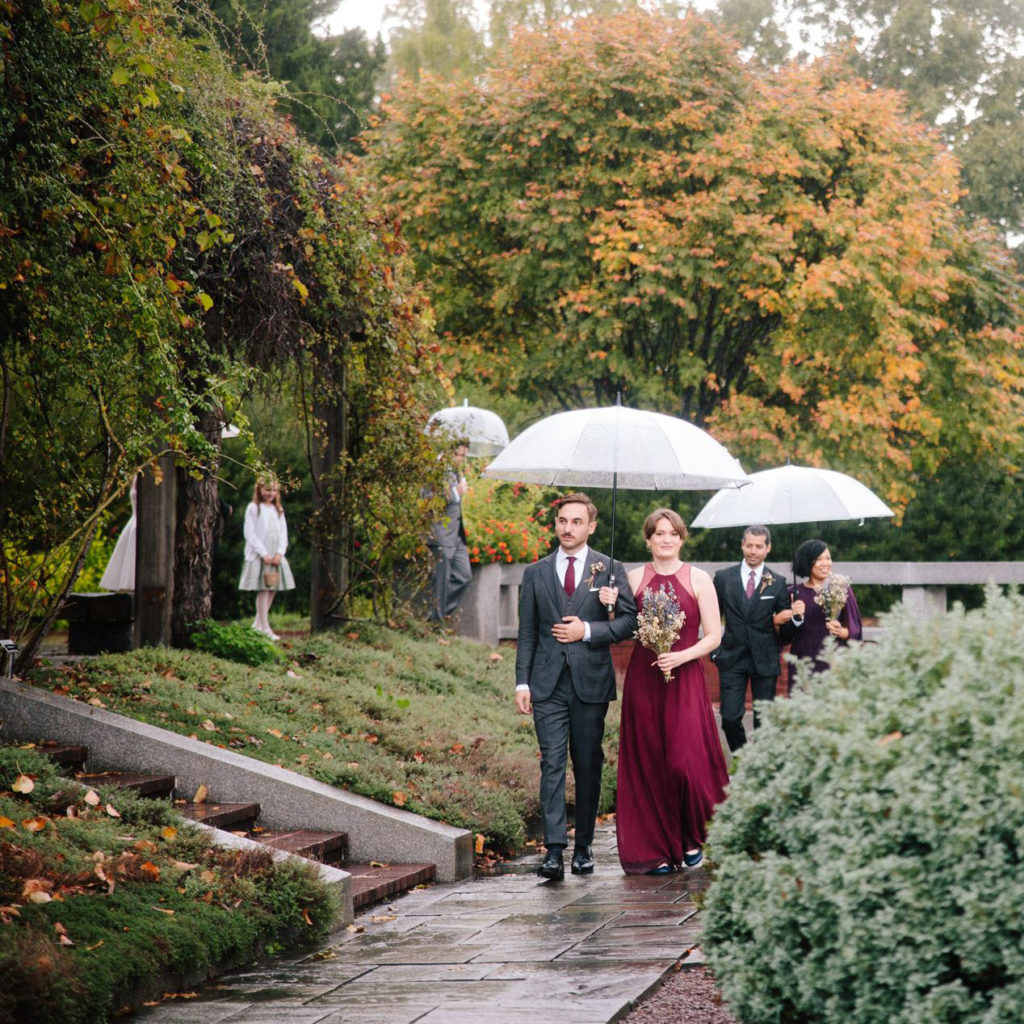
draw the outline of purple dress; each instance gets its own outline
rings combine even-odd
[[[626,874],[640,874],[664,864],[681,865],[684,851],[702,846],[715,805],[724,799],[728,776],[719,733],[706,687],[703,666],[698,658],[677,668],[668,684],[654,661],[655,655],[637,642],[626,671],[621,716],[616,807],[617,844],[620,862]],[[648,564],[636,597],[640,609],[648,592],[672,586],[686,622],[672,650],[679,650],[697,643],[700,613],[690,580],[690,565],[683,565],[674,576],[659,575]]]
[[[793,656],[814,660],[814,673],[819,673],[829,668],[829,663],[818,658],[828,635],[824,610],[815,602],[816,590],[802,583],[793,588],[793,598],[805,602],[804,622],[800,627],[790,626],[782,634],[784,640],[791,638],[790,652]],[[851,641],[862,638],[862,625],[860,613],[852,587],[847,592],[847,602],[838,620],[849,629]],[[845,645],[848,641],[838,640],[839,645]]]

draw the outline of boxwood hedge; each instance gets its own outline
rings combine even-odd
[[[900,609],[886,617],[883,641],[838,654],[830,671],[815,679],[801,672],[804,692],[771,708],[764,727],[744,750],[729,792],[710,829],[709,846],[716,873],[705,902],[703,943],[708,960],[734,1014],[749,1024],[1020,1024],[1024,1011],[1024,598],[989,588],[984,609],[968,612],[961,608],[923,621]]]

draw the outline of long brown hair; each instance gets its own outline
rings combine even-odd
[[[272,486],[277,488],[277,492],[275,497],[273,503],[279,515],[283,515],[283,506],[281,500],[281,487],[279,481],[274,477],[265,477],[257,480],[254,485],[254,491],[252,500],[259,510],[263,502],[261,499],[261,489]]]

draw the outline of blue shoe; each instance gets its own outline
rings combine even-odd
[[[699,849],[693,853],[684,853],[683,856],[684,865],[688,868],[695,868],[700,866],[703,861],[703,852]]]
[[[663,864],[646,872],[647,875],[667,875],[672,873],[673,869],[671,865],[667,864]]]

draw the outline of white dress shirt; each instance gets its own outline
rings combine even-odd
[[[742,565],[741,581],[745,590],[750,576],[750,571],[754,572],[754,580],[755,592],[761,581],[765,566],[764,561],[754,569],[745,562]]]

